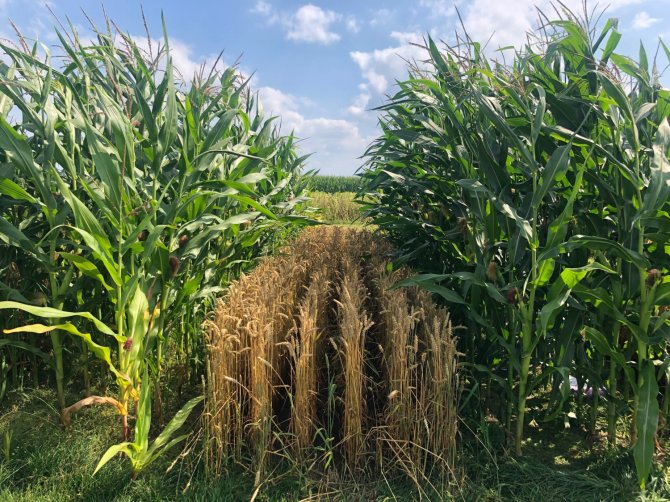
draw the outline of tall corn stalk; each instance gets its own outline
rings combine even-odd
[[[161,391],[167,349],[179,339],[176,332],[185,318],[197,327],[206,310],[192,308],[193,303],[210,303],[226,282],[305,220],[296,216],[304,201],[300,176],[302,160],[295,152],[292,138],[280,136],[271,119],[266,119],[246,84],[234,67],[198,74],[191,83],[176,81],[166,29],[161,43],[150,44],[146,52],[133,37],[111,29],[111,21],[106,31],[96,31],[94,42],[84,43],[75,32],[58,32],[64,64],[54,65],[45,46],[1,46],[11,65],[2,68],[0,134],[0,151],[6,166],[0,186],[0,235],[2,249],[16,249],[23,267],[39,269],[34,281],[24,280],[20,290],[4,287],[0,307],[47,319],[48,324],[30,324],[4,332],[49,333],[52,338],[59,404],[64,409],[64,344],[79,350],[67,337],[79,337],[93,355],[104,361],[118,382],[118,399],[88,399],[62,410],[64,421],[83,404],[114,403],[121,415],[124,444],[129,438],[128,416],[135,408],[145,415],[141,435],[150,419],[151,401],[162,423]],[[202,341],[191,339],[193,350],[203,349]],[[36,304],[27,300],[38,292],[43,300]],[[146,439],[137,439],[140,450],[148,448]],[[135,467],[147,465],[145,460],[133,460]],[[21,118],[9,119],[12,110]]]
[[[466,324],[473,335],[462,341],[469,365],[487,384],[499,386],[509,429],[515,417],[515,452],[521,455],[528,398],[548,381],[553,382],[548,420],[566,412],[570,374],[588,373],[594,393],[607,380],[609,392],[608,429],[613,438],[621,395],[616,382],[621,374],[634,395],[632,443],[640,482],[643,487],[651,468],[659,408],[657,380],[664,378],[659,367],[667,367],[668,301],[668,226],[670,178],[668,121],[670,92],[661,86],[655,63],[651,65],[642,46],[638,62],[614,53],[621,37],[613,18],[599,29],[588,15],[580,17],[559,7],[559,20],[542,19],[543,29],[529,35],[529,43],[507,64],[490,61],[479,44],[465,37],[459,45],[440,50],[430,38],[425,43],[429,69],[414,67],[382,110],[382,134],[368,150],[368,165],[363,175],[369,183],[367,213],[400,249],[398,259],[428,273],[407,279],[403,284],[420,286],[444,298],[458,322]],[[577,347],[586,347],[584,360],[576,358]],[[603,358],[610,367],[606,376],[601,371]],[[659,48],[670,58],[670,53],[662,43]],[[626,329],[628,340],[618,337]]]

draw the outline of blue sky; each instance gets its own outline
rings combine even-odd
[[[266,111],[281,116],[285,133],[294,130],[302,139],[301,150],[314,153],[307,165],[326,174],[352,174],[363,163],[359,158],[377,134],[377,114],[369,109],[383,103],[384,97],[394,91],[394,80],[406,77],[404,58],[421,60],[424,54],[411,42],[421,42],[427,32],[437,39],[451,41],[458,22],[454,7],[458,7],[470,36],[494,48],[523,42],[525,33],[536,21],[535,4],[548,13],[549,0],[488,0],[338,1],[251,0],[247,1],[205,0],[191,2],[146,0],[142,1],[118,0],[104,3],[107,13],[125,31],[139,38],[145,38],[140,9],[143,5],[152,38],[160,38],[160,13],[164,12],[171,40],[174,62],[187,80],[203,61],[212,63],[220,51],[224,51],[224,64],[233,64],[240,56],[240,71],[253,77],[253,88],[259,90]],[[610,0],[606,17],[619,17],[623,38],[618,51],[635,57],[641,39],[652,56],[659,35],[670,43],[670,0]],[[12,37],[7,20],[13,20],[26,36],[35,37],[46,44],[55,44],[53,29],[56,22],[42,0],[0,0],[0,36]],[[86,35],[88,25],[81,8],[98,24],[103,25],[101,3],[81,0],[51,0],[47,3],[60,19],[68,18]],[[572,9],[581,10],[581,0],[564,0]],[[661,67],[665,66],[665,57],[660,57]]]

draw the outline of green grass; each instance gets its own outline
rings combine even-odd
[[[663,450],[659,455],[646,493],[640,493],[632,454],[627,447],[608,448],[604,435],[595,438],[574,423],[568,429],[558,422],[542,423],[539,418],[528,429],[528,436],[524,444],[524,457],[515,458],[504,445],[505,433],[495,420],[478,426],[476,433],[469,431],[464,435],[462,461],[466,477],[463,486],[462,498],[466,500],[531,502],[539,500],[580,502],[595,501],[670,500],[670,466],[663,459],[668,457],[670,445],[664,440]],[[627,434],[627,425],[621,422],[621,434]]]
[[[28,501],[161,501],[165,500],[230,501],[249,500],[254,492],[254,474],[233,467],[227,476],[216,482],[206,481],[201,460],[201,444],[192,442],[183,458],[180,446],[151,466],[134,481],[130,481],[130,468],[125,458],[116,458],[93,477],[93,471],[100,457],[109,445],[118,440],[118,418],[112,411],[100,406],[83,410],[75,416],[69,430],[60,427],[54,406],[55,394],[49,390],[13,391],[3,403],[0,419],[0,438],[9,430],[12,434],[9,460],[0,453],[0,500],[9,502]],[[464,431],[458,481],[442,499],[464,501],[587,501],[670,500],[670,467],[661,458],[645,495],[638,492],[632,456],[624,447],[608,451],[604,443],[591,441],[576,428],[532,427],[525,448],[525,456],[519,460],[507,455],[502,443],[505,436],[492,424],[480,426],[476,434]],[[263,501],[291,502],[305,499],[355,501],[418,500],[416,489],[411,482],[401,479],[348,479],[335,476],[303,475],[290,468],[282,469],[280,464],[264,481],[256,499]],[[191,426],[197,432],[197,424]]]

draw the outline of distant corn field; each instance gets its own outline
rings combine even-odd
[[[337,227],[308,228],[287,252],[263,261],[256,269],[233,284],[206,326],[209,343],[207,405],[206,414],[209,434],[208,461],[210,470],[219,474],[231,463],[253,458],[252,468],[260,480],[272,457],[290,458],[301,466],[322,471],[331,468],[354,475],[379,472],[402,472],[419,485],[426,481],[446,483],[454,469],[457,399],[456,349],[448,312],[432,303],[429,294],[417,288],[389,289],[393,284],[407,275],[401,271],[387,272],[388,244],[369,232]]]
[[[366,187],[366,180],[357,176],[334,176],[318,175],[311,178],[309,182],[310,189],[314,191],[330,193],[351,192],[358,192],[364,190]]]

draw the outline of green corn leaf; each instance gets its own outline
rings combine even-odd
[[[645,360],[640,371],[642,382],[638,389],[637,402],[635,417],[635,424],[637,431],[637,441],[633,448],[633,454],[640,488],[644,489],[651,470],[655,448],[654,438],[658,425],[659,407],[657,399],[658,389],[655,372],[655,368],[652,361]]]
[[[218,142],[224,138],[238,112],[238,109],[232,109],[224,112],[213,127],[211,128],[204,141],[202,147],[202,152],[205,153],[209,151],[216,146]]]
[[[73,317],[80,317],[92,322],[101,333],[111,336],[121,343],[125,342],[125,338],[119,336],[115,333],[104,323],[88,312],[70,312],[49,307],[41,307],[10,301],[2,301],[0,304],[0,310],[5,309],[15,309],[23,311],[39,317],[50,319],[59,319]]]
[[[606,266],[596,262],[594,262],[582,267],[572,268],[565,268],[560,275],[562,282],[569,288],[573,288],[587,276],[591,272],[597,270],[603,271],[607,273],[617,275],[617,272]]]
[[[655,143],[653,149],[654,153],[650,179],[648,188],[645,193],[643,201],[642,213],[655,216],[656,211],[660,209],[667,204],[670,197],[670,162],[668,158],[668,149],[670,146],[670,125],[665,117],[658,128]]]
[[[105,191],[113,208],[117,210],[121,207],[121,194],[120,189],[121,175],[120,170],[114,158],[109,153],[95,152],[92,155],[95,168],[101,179],[105,188]]]
[[[554,219],[549,226],[546,247],[546,251],[552,257],[558,256],[558,246],[564,241],[567,234],[568,227],[568,223],[571,219],[573,215],[573,211],[574,203],[581,187],[583,176],[586,166],[583,162],[578,168],[577,176],[574,183],[573,187],[565,207],[558,217]]]
[[[177,105],[176,92],[173,71],[172,57],[168,55],[163,85],[166,87],[167,93],[165,104],[165,111],[163,117],[163,123],[159,135],[159,143],[162,155],[166,156],[172,146],[177,133]],[[156,159],[158,163],[162,160],[158,155]],[[160,164],[155,164],[155,168],[158,168]]]
[[[539,136],[541,132],[544,119],[544,115],[546,110],[546,91],[541,86],[537,86],[533,89],[539,94],[538,104],[533,118],[532,127],[532,135],[531,133],[532,144],[535,145]]]
[[[4,194],[10,197],[15,200],[28,202],[32,204],[41,204],[41,203],[20,186],[10,179],[8,178],[0,178],[0,193]]]
[[[129,442],[124,442],[112,446],[105,452],[100,460],[97,465],[93,473],[93,476],[113,458],[120,453],[124,453],[128,458],[133,459],[137,452],[137,447],[133,443]]]
[[[27,343],[16,340],[6,339],[0,339],[0,348],[7,346],[15,347],[33,354],[39,357],[48,365],[52,367],[54,366],[53,358],[48,354],[33,346]]]
[[[535,283],[537,287],[542,286],[548,283],[553,275],[555,268],[556,263],[554,259],[550,258],[542,261],[539,266],[539,270],[537,279]]]
[[[137,85],[133,85],[133,88],[135,99],[140,109],[143,119],[143,123],[147,128],[149,134],[149,138],[152,144],[155,144],[158,140],[158,131],[154,117],[141,89]]]
[[[271,211],[261,204],[257,202],[249,197],[238,195],[230,195],[231,198],[236,200],[241,203],[248,206],[262,214],[273,220],[278,220],[277,216]]]
[[[439,295],[447,301],[451,303],[460,304],[464,304],[466,303],[462,297],[456,292],[445,287],[434,284],[428,283],[421,283],[420,287],[425,290]]]
[[[621,111],[626,117],[628,119],[633,132],[632,143],[635,150],[639,149],[639,143],[637,127],[635,121],[635,117],[632,108],[631,103],[621,85],[613,80],[607,74],[597,71],[596,72],[604,89],[608,96],[614,100]]]
[[[656,287],[654,295],[654,305],[666,305],[670,304],[670,282],[664,282]]]
[[[565,145],[555,149],[542,173],[541,182],[533,194],[532,203],[533,207],[538,208],[546,195],[553,186],[556,179],[563,175],[567,170],[569,166],[571,145]]]
[[[603,333],[594,327],[588,326],[584,328],[585,333],[588,338],[595,346],[597,351],[615,361],[618,366],[623,370],[626,375],[626,377],[634,386],[635,380],[635,375],[633,370],[623,355],[619,350],[618,347],[613,347]]]
[[[27,251],[33,254],[37,252],[32,241],[22,232],[8,221],[4,217],[0,216],[0,240],[7,244]]]
[[[156,452],[165,448],[172,436],[180,429],[196,406],[204,400],[204,396],[198,396],[188,401],[175,415],[165,428],[154,441],[149,449],[149,455],[151,456]],[[182,436],[183,439],[186,436]]]
[[[548,329],[553,325],[553,322],[559,310],[563,308],[570,296],[571,289],[565,288],[557,294],[549,298],[547,303],[543,307],[540,312],[540,320],[543,334],[546,334]]]
[[[140,346],[141,342],[148,330],[149,318],[149,307],[147,297],[141,289],[136,283],[134,293],[128,306],[128,326],[130,331],[127,336],[133,337],[134,345]]]
[[[46,186],[43,173],[34,162],[31,148],[27,140],[14,130],[14,129],[6,120],[4,116],[0,116],[0,148],[4,150],[9,159],[22,170],[24,174],[38,188],[42,202],[52,211],[56,206],[51,190]]]
[[[626,248],[617,242],[607,238],[595,236],[576,235],[561,245],[563,252],[569,252],[585,246],[593,250],[609,251],[616,255],[640,268],[646,269],[650,266],[648,260],[637,252],[633,250]]]
[[[145,370],[142,378],[142,382],[140,392],[135,429],[134,443],[138,446],[139,451],[143,453],[147,451],[149,442],[149,435],[151,424],[152,405],[151,402],[151,381],[147,371]]]
[[[27,325],[11,329],[7,329],[3,330],[5,334],[22,332],[38,334],[50,333],[55,330],[65,331],[82,339],[86,344],[91,352],[99,359],[106,363],[112,373],[116,376],[119,381],[127,381],[127,377],[118,371],[111,360],[111,351],[108,347],[100,345],[94,342],[90,334],[82,332],[75,326],[68,322],[63,324],[51,325],[35,324]]]
[[[61,178],[57,178],[59,188],[72,210],[77,226],[76,230],[80,229],[93,236],[99,242],[99,246],[106,251],[106,255],[111,257],[111,245],[109,239],[98,220],[88,207],[76,196],[75,196]]]
[[[92,250],[95,257],[101,261],[115,285],[120,286],[122,282],[120,272],[117,265],[114,260],[111,251],[111,246],[108,239],[96,237],[83,229],[76,227],[67,227],[81,236],[87,246]]]
[[[97,280],[108,292],[114,291],[114,288],[108,285],[101,273],[95,264],[80,255],[76,255],[71,253],[61,252],[60,255],[75,265],[80,272],[87,276]]]
[[[189,437],[189,434],[185,434],[172,439],[159,448],[150,448],[145,455],[142,456],[142,460],[141,469],[145,468],[158,458],[165,452],[169,451],[173,447],[180,443]]]
[[[622,36],[620,32],[614,27],[608,39],[602,54],[601,59],[602,64],[606,64],[610,57],[616,49]],[[603,34],[601,37],[605,35],[605,30],[603,30]],[[608,20],[608,26],[609,24],[611,20]]]

